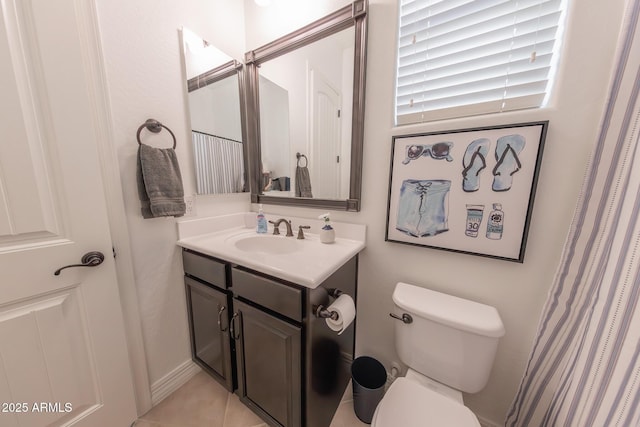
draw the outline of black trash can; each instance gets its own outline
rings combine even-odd
[[[372,420],[376,407],[384,395],[387,376],[384,366],[377,360],[371,357],[365,356],[361,356],[354,360],[351,367],[353,395],[353,405],[356,416],[364,423],[370,424]]]

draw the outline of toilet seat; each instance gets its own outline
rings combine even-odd
[[[478,420],[470,409],[450,398],[440,394],[409,379],[401,377],[395,380],[376,409],[372,422],[372,427],[424,427],[429,425],[440,427],[480,427]]]

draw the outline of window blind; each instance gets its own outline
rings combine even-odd
[[[536,107],[541,106],[548,90],[558,38],[564,0],[401,0],[398,46],[398,63],[396,89],[396,124],[403,124],[480,114]]]

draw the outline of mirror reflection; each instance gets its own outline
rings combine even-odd
[[[339,210],[358,211],[360,207],[364,121],[367,15],[367,0],[357,0],[352,3],[308,25],[245,54],[248,97],[247,112],[248,149],[251,156],[251,202]]]
[[[290,135],[290,123],[289,92],[283,87],[261,75],[259,78],[260,96],[260,109],[261,119],[260,124],[262,155],[262,191],[275,196],[292,196],[291,185],[291,167],[290,154],[291,150]]]
[[[196,190],[198,194],[210,194],[233,193],[246,191],[242,104],[240,64],[224,53],[186,28],[182,28],[182,33],[185,70],[187,81],[189,114],[192,132],[192,140],[196,178]]]
[[[271,196],[298,197],[328,199],[345,199],[349,197],[352,103],[355,29],[351,27],[261,64],[259,72],[260,116],[260,132],[263,178],[263,194]]]

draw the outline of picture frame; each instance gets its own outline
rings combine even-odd
[[[392,143],[385,241],[412,245],[523,263],[541,161],[549,121],[533,122],[394,136]]]

